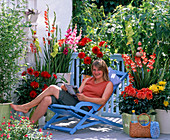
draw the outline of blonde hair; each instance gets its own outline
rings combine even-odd
[[[92,64],[91,68],[91,72],[93,70],[93,66],[97,67],[97,68],[103,72],[103,78],[105,81],[109,81],[108,70],[108,68],[104,60],[100,59],[97,59],[99,60],[95,60]]]

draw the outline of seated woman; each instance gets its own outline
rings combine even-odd
[[[32,123],[34,123],[45,114],[47,110],[49,105],[54,104],[60,104],[74,106],[79,102],[82,101],[92,102],[97,104],[101,104],[101,105],[105,104],[111,95],[113,91],[113,86],[112,82],[109,81],[108,72],[108,68],[104,60],[98,59],[100,60],[95,60],[92,65],[91,69],[93,77],[88,78],[84,80],[79,88],[79,93],[78,93],[74,96],[70,94],[66,91],[66,89],[63,84],[60,89],[57,85],[53,85],[50,86],[33,100],[31,102],[21,105],[17,105],[11,104],[11,106],[14,110],[24,112],[22,113],[26,113],[30,110],[29,109],[35,106],[37,106],[35,111],[30,119]],[[88,106],[87,107],[81,108],[88,111],[89,110]]]

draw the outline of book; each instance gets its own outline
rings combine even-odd
[[[64,85],[69,93],[73,95],[77,94],[78,93],[79,93],[77,86],[70,85],[66,83],[64,83]]]

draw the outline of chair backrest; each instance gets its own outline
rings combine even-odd
[[[100,112],[102,116],[109,116],[116,117],[120,117],[118,106],[118,102],[120,90],[121,85],[124,85],[124,82],[125,78],[128,78],[128,72],[122,72],[117,70],[113,70],[111,71],[115,73],[118,78],[119,76],[120,82],[121,83],[114,85],[113,90],[113,92],[106,104],[103,106],[102,106],[103,108],[100,107],[101,111],[102,112]],[[116,110],[115,108],[116,106]],[[114,94],[115,93],[117,94]]]
[[[112,96],[116,91],[116,90],[121,83],[121,81],[122,83],[124,79],[128,76],[128,72],[123,72],[116,70],[112,70],[109,66],[109,76],[110,80],[113,84],[113,92],[108,101],[109,101]],[[103,105],[97,110],[99,111],[104,105]]]

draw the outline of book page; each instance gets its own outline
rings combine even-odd
[[[75,95],[77,91],[75,91],[74,87],[71,85],[64,83],[64,84],[66,88],[69,93]]]

